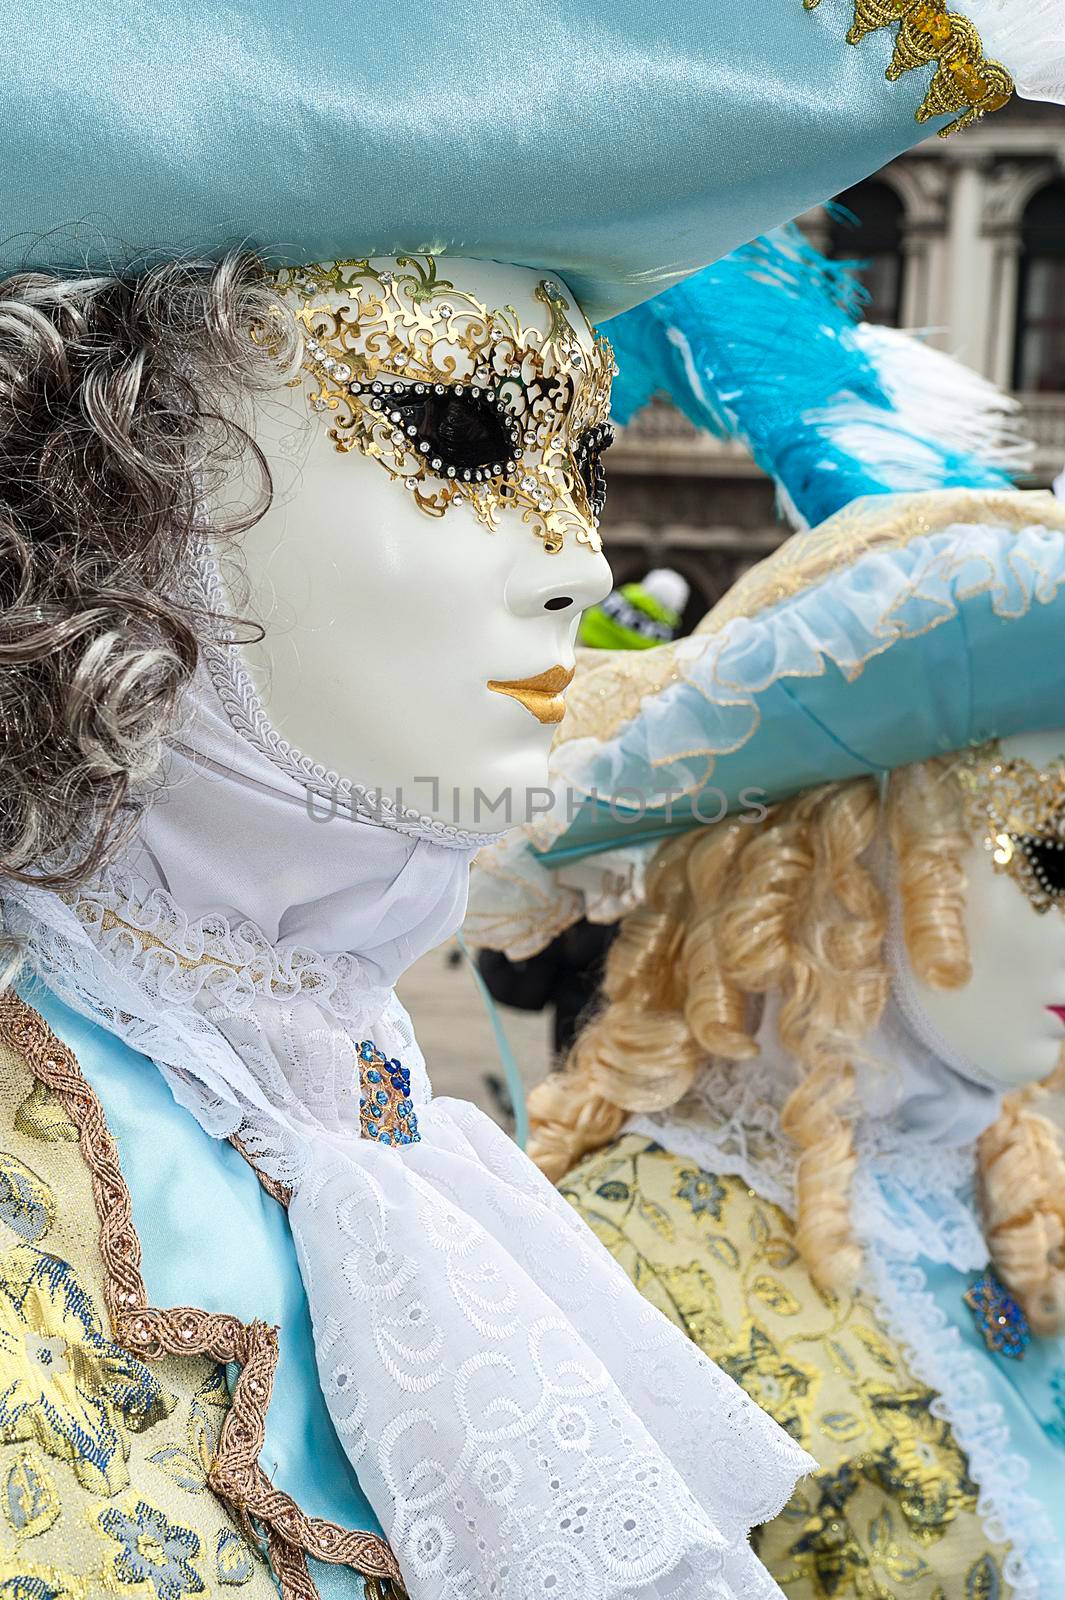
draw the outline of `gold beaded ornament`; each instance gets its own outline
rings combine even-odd
[[[394,270],[377,269],[364,259],[274,273],[274,286],[304,329],[304,369],[311,381],[310,404],[331,417],[329,433],[339,451],[360,450],[402,483],[426,515],[438,516],[463,503],[493,532],[503,511],[517,511],[551,554],[559,552],[568,536],[596,552],[602,548],[598,525],[606,494],[601,457],[613,438],[609,415],[611,380],[616,370],[610,345],[601,335],[585,350],[570,319],[571,303],[558,285],[545,278],[535,292],[549,314],[547,332],[523,325],[513,307],[489,308],[438,275],[435,258],[399,258]]]
[[[960,113],[954,121],[939,131],[941,137],[947,137],[1006,105],[1014,93],[1014,81],[1004,65],[985,57],[979,33],[973,23],[960,14],[948,10],[942,0],[855,0],[854,20],[846,39],[857,46],[867,34],[889,26],[899,27],[894,50],[886,75],[893,82],[905,73],[935,63],[936,68],[926,94],[914,117],[921,123],[943,114]],[[804,0],[805,9],[814,9],[821,0]]]
[[[1043,771],[1022,758],[1004,759],[996,741],[967,754],[959,774],[965,798],[966,819],[972,833],[982,839],[996,871],[1009,873],[1036,911],[1042,914],[1056,905],[1065,913],[1065,753]]]

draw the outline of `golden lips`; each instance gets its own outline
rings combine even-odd
[[[556,724],[562,721],[565,713],[563,694],[573,679],[575,668],[558,665],[536,676],[519,680],[489,680],[487,686],[491,690],[518,700],[541,724]]]

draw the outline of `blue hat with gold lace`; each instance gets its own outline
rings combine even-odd
[[[4,99],[0,199],[0,275],[20,268],[132,270],[164,255],[220,253],[247,244],[276,266],[415,252],[452,254],[528,265],[562,274],[593,321],[634,305],[870,173],[931,132],[947,133],[1004,104],[1014,91],[1038,98],[1065,98],[1065,34],[1056,0],[969,0],[964,17],[937,0],[764,0],[754,10],[670,0],[651,8],[635,0],[528,0],[518,9],[469,0],[446,6],[329,10],[302,0],[259,0],[221,9],[207,0],[34,4],[11,0],[0,45]]]
[[[604,655],[574,684],[555,773],[582,797],[572,821],[558,827],[541,857],[548,865],[680,832],[835,779],[884,774],[903,765],[1023,732],[1060,727],[1065,720],[1065,506],[1046,491],[937,489],[921,493],[873,495],[854,501],[812,533],[795,535],[741,578],[690,638],[645,653]]]
[[[764,807],[823,783],[863,776],[880,777],[899,767],[1024,732],[1059,729],[1065,722],[1065,505],[1048,492],[953,488],[866,495],[841,509],[813,532],[798,533],[742,576],[690,637],[648,651],[590,651],[571,686],[552,758],[553,805],[481,853],[474,864],[465,932],[471,942],[528,959],[579,918],[611,923],[639,902],[650,846],[733,815],[761,816]]]

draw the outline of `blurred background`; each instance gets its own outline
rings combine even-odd
[[[1020,399],[1037,451],[1029,485],[1048,488],[1065,469],[1065,111],[1050,105],[1014,100],[1009,107],[950,140],[931,139],[837,199],[854,221],[818,209],[799,220],[810,241],[830,256],[859,262],[868,297],[867,320],[918,331]],[[656,400],[622,432],[608,459],[609,497],[602,529],[617,586],[638,580],[651,568],[670,567],[684,576],[691,591],[679,631],[688,632],[744,570],[774,549],[789,532],[775,514],[772,486],[743,450],[700,435],[670,404]],[[471,975],[455,946],[425,956],[400,983],[400,995],[413,1012],[437,1093],[473,1098],[506,1123],[506,1099],[494,1036]],[[550,1065],[550,1016],[503,1009],[505,1031],[528,1085],[542,1077]]]

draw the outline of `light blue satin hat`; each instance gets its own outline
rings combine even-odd
[[[477,0],[438,6],[332,7],[301,0],[254,0],[220,7],[215,0],[99,0],[90,6],[10,0],[0,40],[3,134],[0,167],[0,274],[31,265],[57,270],[128,270],[161,257],[250,245],[271,265],[411,252],[439,252],[518,263],[561,274],[593,321],[614,315],[859,180],[950,120],[949,114],[914,120],[937,69],[934,61],[887,80],[904,2],[856,45],[847,44],[851,0],[763,0],[747,10],[695,0],[528,0],[519,10]]]
[[[558,772],[583,798],[572,821],[540,856],[549,865],[684,831],[833,780],[888,773],[896,767],[1022,732],[1065,725],[1065,506],[1046,491],[936,489],[923,493],[868,496],[850,504],[813,533],[797,534],[741,578],[691,638],[653,651],[590,662],[557,755]]]

